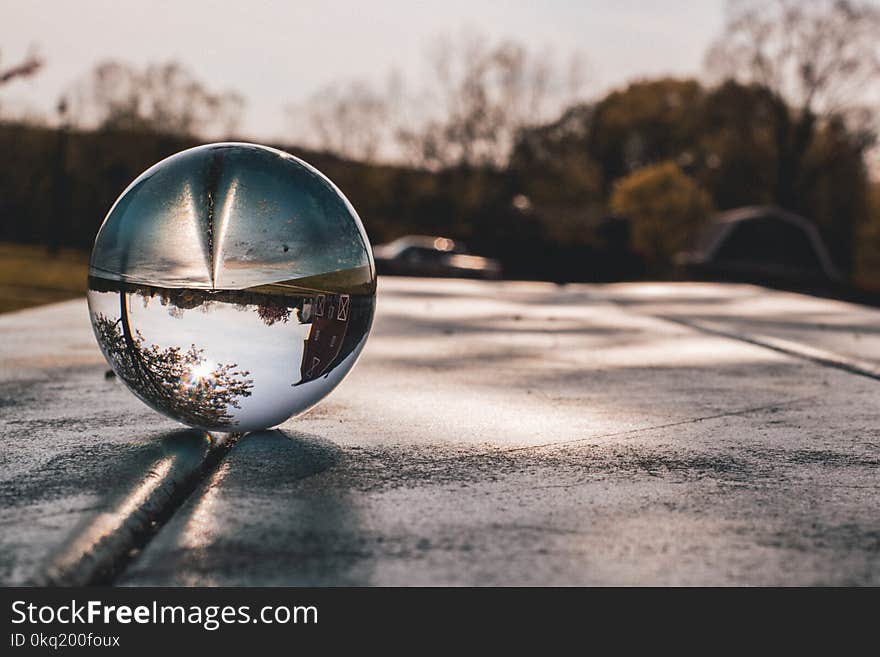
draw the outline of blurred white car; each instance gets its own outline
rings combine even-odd
[[[457,277],[466,278],[497,279],[501,278],[501,267],[499,261],[493,259],[469,254],[464,245],[457,241],[445,237],[412,235],[402,237],[391,242],[374,247],[374,256],[378,274],[435,277]]]

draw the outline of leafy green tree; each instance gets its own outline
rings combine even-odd
[[[730,80],[707,92],[702,104],[695,142],[693,148],[694,158],[688,170],[712,196],[717,208],[727,209],[748,205],[772,203],[774,196],[776,151],[772,127],[773,116],[777,111],[778,99],[759,85],[744,85]]]
[[[703,190],[673,162],[667,161],[640,169],[618,181],[612,194],[611,205],[613,211],[628,218],[631,223],[631,237],[634,248],[646,258],[650,273],[657,276],[668,275],[671,270],[674,256],[688,245],[689,239],[712,212],[712,203],[707,193]]]
[[[851,131],[858,131],[873,121],[873,112],[859,111],[880,79],[880,10],[875,3],[863,0],[817,0],[810,2],[791,0],[740,0],[731,4],[724,32],[707,54],[707,67],[718,79],[730,79],[763,87],[774,97],[773,112],[762,125],[771,130],[775,148],[774,202],[786,208],[803,212],[802,195],[810,186],[804,174],[811,147],[823,125],[830,120],[846,120]]]
[[[631,84],[625,89],[613,92],[597,104],[588,132],[587,147],[592,158],[599,163],[604,173],[605,190],[609,193],[615,180],[645,166],[666,160],[685,161],[693,157],[692,150],[695,145],[704,90],[696,80],[664,78],[659,80],[642,81]]]
[[[528,198],[530,203],[542,205],[560,205],[580,207],[602,201],[602,190],[604,174],[598,162],[593,159],[587,149],[587,141],[595,106],[586,104],[579,104],[567,109],[559,119],[548,124],[521,130],[510,160],[509,171],[515,177],[517,190]]]
[[[855,250],[855,277],[857,282],[875,291],[880,291],[880,181],[874,181],[869,187],[867,220],[860,225]]]

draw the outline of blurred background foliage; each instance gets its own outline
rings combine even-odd
[[[660,163],[644,166],[621,178],[616,183],[611,198],[611,207],[615,213],[629,218],[631,223],[631,242],[634,249],[645,256],[649,273],[656,277],[670,274],[674,264],[672,256],[686,249],[697,229],[708,219],[712,211],[712,202],[707,192],[692,178],[685,174],[675,162],[668,160]]]
[[[437,234],[465,240],[476,252],[500,258],[507,276],[565,281],[592,281],[674,276],[674,259],[715,211],[756,204],[776,205],[806,217],[818,227],[838,268],[853,282],[880,290],[880,184],[870,175],[879,118],[870,93],[880,82],[880,14],[872,2],[836,1],[801,3],[780,0],[772,3],[732,2],[725,29],[707,54],[703,79],[643,79],[589,101],[583,93],[590,72],[582,58],[560,61],[511,41],[494,43],[482,38],[447,39],[431,53],[424,88],[409,91],[392,75],[383,87],[356,80],[328,85],[305,106],[288,107],[294,126],[289,143],[272,144],[310,161],[335,181],[357,207],[374,244],[407,234]],[[175,61],[138,68],[116,61],[101,62],[64,94],[52,121],[2,120],[0,136],[0,241],[45,246],[53,255],[67,246],[87,251],[106,212],[127,184],[153,163],[183,148],[221,138],[232,140],[246,102],[234,91],[209,89]],[[34,56],[0,71],[0,85],[39,72],[40,59]]]

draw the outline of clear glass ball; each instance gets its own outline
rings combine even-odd
[[[371,326],[375,304],[376,276],[370,245],[357,213],[338,188],[315,168],[287,153],[253,144],[221,143],[186,150],[159,162],[136,179],[113,205],[98,234],[90,260],[88,303],[92,325],[101,350],[115,373],[137,397],[159,412],[190,426],[212,431],[242,432],[272,427],[320,402],[350,371],[363,348]]]

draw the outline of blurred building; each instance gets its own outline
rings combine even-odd
[[[693,249],[678,255],[677,262],[687,277],[718,280],[730,280],[808,288],[834,286],[842,280],[816,227],[805,218],[773,206],[756,206],[740,208],[722,213],[713,218],[698,234]]]

